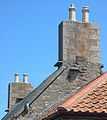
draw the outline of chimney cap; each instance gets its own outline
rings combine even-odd
[[[71,4],[69,8],[74,9],[75,9],[75,5],[73,4]]]
[[[88,11],[89,13],[89,7],[87,6],[83,6],[82,9],[84,11]]]
[[[28,73],[23,73],[24,76],[29,76]]]
[[[18,72],[13,75],[18,76],[19,76],[19,73]]]

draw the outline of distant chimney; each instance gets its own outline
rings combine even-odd
[[[69,20],[72,21],[76,21],[76,9],[74,5],[72,3],[69,8]]]
[[[20,82],[19,78],[19,74],[17,73],[15,73],[15,80],[14,81],[16,82]]]
[[[85,23],[89,23],[89,10],[88,6],[86,6],[82,8],[82,22]]]
[[[19,75],[17,72],[15,75],[15,81],[10,83],[9,82],[8,91],[8,107],[7,112],[11,112],[9,111],[13,110],[14,106],[20,102],[21,101],[22,101],[25,96],[32,91],[33,88],[31,84],[28,83],[28,74],[24,73],[26,74],[23,74],[23,83],[20,79],[19,81]]]
[[[24,73],[23,76],[23,82],[25,83],[29,83],[28,80],[29,82],[29,77],[27,73]]]

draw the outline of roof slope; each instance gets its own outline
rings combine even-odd
[[[107,73],[105,73],[99,77],[95,80],[92,81],[81,89],[73,96],[72,96],[65,101],[62,105],[59,106],[62,107],[69,111],[73,110],[75,112],[95,112],[100,113],[102,112],[107,113]]]
[[[31,104],[45,91],[57,78],[59,76],[63,73],[66,68],[67,70],[67,67],[63,66],[61,67],[54,72],[45,80],[43,81],[45,82],[43,82],[36,88],[31,92],[19,103],[14,107],[12,111],[6,114],[2,119],[2,120],[6,120],[10,118],[11,120],[11,117],[16,117],[20,115],[24,110],[26,105],[29,105],[30,107],[30,103]]]
[[[73,65],[65,63],[57,70],[52,74],[39,86],[30,93],[19,103],[15,106],[11,112],[7,113],[7,115],[1,120],[9,120],[18,119],[29,120],[30,118],[33,119],[39,120],[43,118],[49,114],[48,109],[50,112],[50,108],[54,106],[54,109],[58,109],[56,108],[65,100],[76,92],[83,86],[85,85],[90,81],[94,79],[101,74],[97,71],[96,73],[96,70],[98,70],[98,66],[96,67],[93,63],[89,63],[85,62],[84,64],[78,66],[74,64]],[[70,71],[75,69],[75,68],[80,70],[80,74],[78,75],[78,79],[74,78],[74,73],[73,73]],[[88,69],[85,69],[86,67]],[[71,75],[70,76],[70,77],[67,76]],[[73,80],[72,78],[73,75]],[[85,70],[85,73],[84,71]]]

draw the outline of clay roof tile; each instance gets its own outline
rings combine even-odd
[[[83,112],[96,112],[100,113],[103,112],[107,113],[107,73],[106,73],[102,75],[96,79],[92,81],[84,87],[77,92],[77,93],[66,100],[64,101],[62,105],[60,105],[60,107],[64,107],[66,109],[72,110],[76,112],[80,111]]]

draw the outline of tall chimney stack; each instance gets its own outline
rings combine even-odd
[[[15,73],[15,80],[14,81],[16,82],[20,82],[19,78],[19,74],[17,73]]]
[[[76,9],[74,5],[72,3],[69,8],[69,20],[72,21],[76,21]]]
[[[89,10],[88,6],[84,6],[82,9],[82,22],[85,23],[89,23]]]
[[[29,82],[29,77],[27,73],[24,73],[23,76],[23,82],[25,83],[29,83],[28,80]]]

